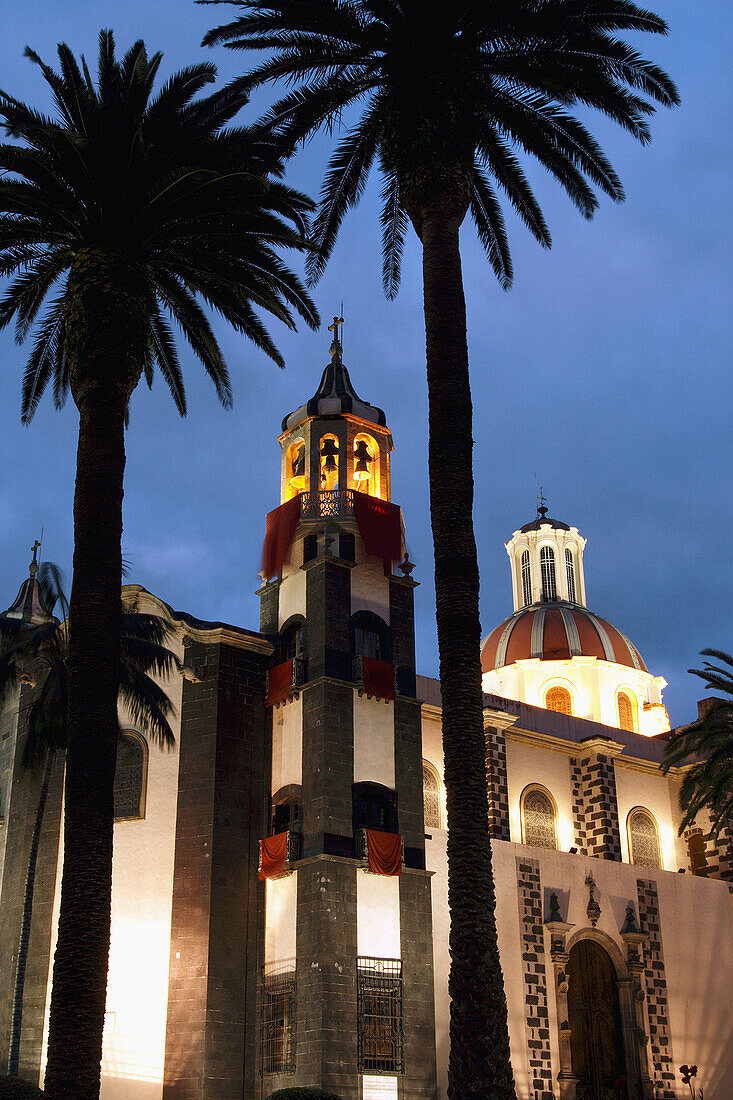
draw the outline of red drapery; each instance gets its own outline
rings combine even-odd
[[[262,557],[262,571],[268,581],[271,577],[278,575],[288,558],[293,538],[300,514],[300,496],[296,495],[290,500],[268,513],[266,517],[266,532]]]
[[[368,870],[372,873],[390,876],[401,876],[402,870],[402,841],[400,835],[367,829]]]
[[[280,703],[289,695],[293,682],[293,660],[291,659],[268,670],[268,688],[267,705],[276,705]]]
[[[259,879],[263,880],[281,874],[287,861],[287,845],[288,833],[286,831],[270,837],[260,840],[260,861],[258,875]]]
[[[382,699],[395,700],[395,668],[394,664],[372,658],[362,657],[362,663],[363,685],[365,693]]]
[[[402,557],[402,533],[400,509],[397,505],[375,498],[363,493],[354,492],[354,514],[367,553],[376,557],[392,561],[399,561]]]

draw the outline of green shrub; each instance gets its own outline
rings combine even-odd
[[[16,1078],[11,1078],[4,1076],[0,1076],[0,1100],[37,1100],[44,1097],[44,1093],[36,1086]]]
[[[270,1100],[340,1100],[340,1098],[334,1094],[326,1092],[319,1087],[305,1086],[307,1087],[291,1087],[278,1090],[271,1094]]]

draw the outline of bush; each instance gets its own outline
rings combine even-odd
[[[334,1094],[326,1092],[318,1087],[307,1086],[305,1087],[290,1087],[278,1090],[271,1094],[270,1100],[340,1100],[340,1098]]]
[[[16,1078],[11,1078],[4,1076],[0,1076],[0,1100],[37,1100],[44,1097],[44,1093],[39,1088],[34,1085]]]

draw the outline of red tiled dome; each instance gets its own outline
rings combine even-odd
[[[577,656],[594,656],[599,659],[647,671],[641,656],[629,639],[610,623],[577,604],[556,602],[532,605],[517,612],[494,629],[482,644],[481,657],[482,673],[512,664],[517,660],[536,658],[544,660],[562,660]]]

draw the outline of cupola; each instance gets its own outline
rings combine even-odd
[[[317,390],[310,400],[283,418],[280,440],[282,451],[281,504],[300,493],[357,491],[385,501],[390,500],[390,474],[389,457],[393,447],[384,412],[360,398],[354,389],[347,369],[342,360],[342,346],[338,331],[344,320],[336,316],[328,329],[334,333],[330,349],[330,361],[324,370]]]
[[[535,519],[515,532],[505,546],[510,560],[513,590],[514,613],[496,627],[482,642],[481,657],[484,691],[638,733],[653,735],[669,730],[669,718],[661,700],[666,681],[650,674],[637,648],[622,631],[587,608],[583,559],[586,541],[577,528],[549,517],[543,502]]]
[[[40,547],[41,543],[37,540],[32,548],[33,557],[29,567],[29,577],[23,582],[14,603],[1,615],[6,618],[21,620],[31,626],[35,626],[52,621],[54,617],[46,608],[38,578],[39,567],[37,559],[37,553]]]

